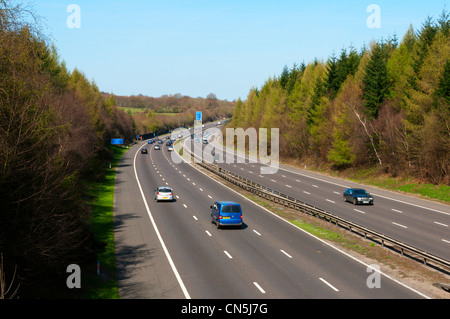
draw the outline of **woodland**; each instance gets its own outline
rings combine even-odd
[[[289,69],[286,65],[280,75],[269,78],[260,88],[252,88],[245,100],[237,99],[231,123],[231,127],[280,128],[280,158],[286,160],[290,159],[335,171],[363,168],[372,168],[375,173],[394,177],[405,175],[412,176],[420,181],[435,184],[450,184],[450,37],[449,31],[450,25],[448,13],[444,10],[438,19],[427,18],[417,31],[411,26],[400,41],[396,36],[371,42],[369,46],[358,50],[353,47],[343,48],[338,54],[334,53],[324,62],[317,59],[310,63],[295,64]]]

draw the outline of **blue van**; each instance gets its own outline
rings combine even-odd
[[[243,223],[243,219],[241,206],[238,203],[229,201],[215,201],[214,205],[210,206],[211,210],[211,222],[217,225],[217,229],[223,226],[237,226],[241,227]]]

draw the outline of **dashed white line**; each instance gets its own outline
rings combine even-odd
[[[400,227],[405,228],[409,228],[407,226],[393,222],[391,223],[393,224]]]
[[[354,209],[354,211],[364,214],[365,214],[365,212],[357,209]]]
[[[403,213],[401,210],[393,209],[390,210],[400,213]]]
[[[266,293],[264,289],[256,282],[253,282],[254,285],[259,289],[261,293],[265,294]]]
[[[316,185],[312,185],[313,187],[318,188],[318,186]]]
[[[208,236],[212,237],[212,235],[208,230],[204,231],[208,234]]]
[[[332,203],[335,203],[335,201],[328,199],[325,200]]]
[[[195,220],[199,220],[198,219],[194,214],[193,217]]]
[[[438,222],[435,221],[434,223],[438,225],[444,226],[445,227],[449,227],[447,226],[449,225]]]
[[[289,188],[292,188],[292,186],[286,184],[285,186]]]
[[[182,205],[186,208],[187,208],[187,205],[185,204]]]
[[[293,257],[283,250],[279,250],[288,257],[290,258],[294,258]]]
[[[201,188],[198,189],[203,192],[203,189]]]
[[[441,240],[447,243],[450,243],[450,240],[448,240],[443,239]]]
[[[306,192],[308,191],[303,191],[303,193],[311,195],[310,194],[312,193]]]
[[[253,232],[260,236],[262,235],[258,232],[259,231],[254,230],[253,231]]]
[[[322,278],[319,278],[319,279],[335,291],[338,292],[339,290],[332,285]]]
[[[231,259],[233,258],[225,249],[224,253]]]
[[[212,199],[212,198],[209,194],[208,197]]]
[[[338,191],[333,191],[333,193],[340,195],[342,193],[336,192]]]

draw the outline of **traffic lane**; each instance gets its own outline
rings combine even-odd
[[[173,173],[172,168],[161,165],[164,160],[160,151],[155,151],[155,161],[158,165],[157,169],[165,177],[160,177],[156,170],[148,169],[150,165],[145,165],[139,169],[140,176],[147,180],[154,180],[154,185],[167,182],[172,186],[179,199],[172,203],[168,202],[154,202],[151,198],[147,199],[156,222],[182,278],[192,298],[257,298],[261,295],[246,283],[247,276],[243,272],[233,268],[231,264],[226,262],[226,256],[218,250],[206,240],[207,233],[198,230],[195,226],[195,220],[192,216],[192,209],[187,204],[192,205],[183,198],[192,197],[196,201],[201,199],[196,198],[190,186],[186,183],[180,183],[169,178],[169,173]],[[152,188],[151,184],[142,187]]]
[[[182,298],[183,294],[165,256],[162,248],[155,233],[152,229],[136,179],[134,171],[134,157],[140,146],[134,146],[126,152],[119,163],[117,168],[115,184],[114,223],[114,235],[117,270],[117,280],[120,298],[127,299],[170,298]]]
[[[331,186],[331,185],[342,188],[342,190],[349,187],[360,188],[365,188],[376,196],[394,202],[393,205],[398,204],[404,204],[409,205],[412,209],[417,208],[421,208],[424,210],[429,210],[450,217],[450,210],[448,205],[415,197],[373,187],[368,185],[363,186],[354,182],[320,174],[281,164],[280,164],[276,176],[283,175],[287,176],[291,175],[295,179],[299,179],[304,178],[307,184],[317,184],[324,183]],[[228,156],[233,163],[240,161],[250,162],[241,155],[234,154],[234,157],[232,154]],[[255,167],[256,172],[259,172],[261,167],[266,167],[268,166],[259,162],[251,165]],[[213,144],[218,145],[215,141]],[[228,152],[229,155],[232,152]]]
[[[293,266],[288,264],[289,260],[272,258],[276,254],[282,254],[281,250],[273,246],[283,247],[275,239],[269,243],[254,238],[254,232],[249,235],[244,234],[249,231],[247,227],[243,229],[236,229],[218,230],[211,222],[209,205],[202,204],[200,200],[194,197],[200,193],[193,187],[191,187],[191,183],[196,183],[205,186],[209,183],[208,188],[208,194],[212,194],[213,198],[217,196],[224,196],[224,190],[220,189],[213,191],[214,188],[224,188],[204,175],[203,181],[199,181],[203,174],[193,178],[192,173],[199,174],[194,170],[187,173],[190,178],[188,185],[188,189],[192,194],[180,195],[180,197],[187,197],[193,201],[187,205],[197,210],[197,224],[206,231],[202,232],[207,234],[210,241],[218,245],[216,251],[220,252],[223,251],[223,257],[229,258],[229,262],[235,263],[239,272],[249,272],[248,279],[257,270],[254,278],[264,278],[264,280],[273,277],[267,297],[274,298],[306,298],[311,297],[311,291],[323,291],[315,294],[325,297],[328,291],[319,281],[316,281],[317,288],[313,289],[307,272],[303,269],[299,271],[298,264]],[[249,203],[243,203],[243,207],[245,214],[245,220],[251,219],[249,215],[252,210],[248,207]],[[225,197],[228,199],[240,201],[243,197],[237,196],[233,191]],[[260,281],[253,281],[253,285],[249,285],[251,289],[255,290],[255,286],[260,291],[260,286],[255,285]],[[307,288],[298,285],[304,282],[310,282]],[[297,279],[303,278],[306,280],[292,280],[294,274]],[[260,219],[263,212],[259,212]],[[233,270],[228,269],[229,272]]]
[[[238,254],[239,260],[243,260],[242,256],[249,256],[249,248],[251,246],[250,252],[255,252],[261,256],[264,256],[264,260],[257,262],[259,268],[272,264],[271,271],[263,271],[269,276],[265,275],[265,277],[270,279],[270,274],[277,274],[273,279],[273,283],[269,285],[272,289],[280,282],[280,277],[286,277],[291,281],[287,284],[296,287],[291,290],[287,289],[285,284],[281,285],[282,289],[276,294],[279,296],[289,291],[285,297],[293,297],[291,296],[305,297],[307,292],[309,295],[315,289],[311,289],[311,282],[306,290],[298,286],[301,283],[308,282],[309,274],[305,276],[304,280],[294,281],[292,282],[292,278],[299,278],[299,268],[301,268],[303,274],[305,268],[316,269],[326,263],[320,262],[316,265],[305,267],[304,265],[300,266],[298,260],[294,267],[283,265],[281,269],[277,269],[280,261],[285,261],[283,258],[287,258],[286,261],[290,260],[290,255],[286,251],[294,251],[297,249],[290,246],[286,249],[288,241],[295,247],[300,247],[305,244],[305,238],[301,238],[299,242],[292,244],[294,238],[298,238],[298,229],[295,234],[281,228],[277,233],[278,225],[281,221],[277,219],[275,224],[271,221],[267,227],[268,231],[263,231],[263,233],[275,235],[269,240],[258,241],[253,239],[261,235],[261,230],[249,232],[233,232],[233,242],[229,237],[221,238],[220,241],[228,241],[228,245],[233,245],[233,251],[244,250]],[[245,222],[250,227],[251,224],[256,225],[261,225],[261,220],[266,220],[266,216],[272,216],[265,211],[257,212],[252,222],[252,207],[245,207],[246,204],[254,206],[245,201],[240,204],[242,204],[245,212]],[[367,276],[366,269],[362,270],[359,282],[364,284]],[[214,236],[218,236],[226,232],[211,229],[210,231]],[[317,258],[316,254],[319,249],[315,248],[312,255],[315,257],[306,258],[305,260],[313,260]],[[254,264],[255,256],[252,256],[245,264]],[[349,273],[354,279],[356,271],[352,270]],[[255,244],[261,241],[261,247],[255,249]],[[302,250],[297,256],[304,256],[306,251]],[[205,220],[210,221],[209,213],[205,216]],[[287,276],[283,274],[292,270],[291,275]],[[320,296],[327,296],[327,294],[321,291]],[[330,269],[326,269],[323,273],[330,273]],[[379,296],[390,296],[384,292]],[[333,257],[335,265],[337,257]],[[355,290],[352,288],[347,290],[351,292]],[[358,296],[364,295],[359,292]],[[398,284],[393,286],[398,288]],[[305,247],[313,246],[310,244]],[[239,196],[238,200],[243,198]],[[373,292],[370,293],[373,298]],[[235,193],[230,195],[232,197]],[[280,249],[282,247],[286,250]],[[302,294],[298,295],[300,291]],[[348,266],[343,268],[349,268]]]
[[[314,206],[386,235],[435,254],[444,258],[450,258],[450,252],[447,246],[450,242],[448,238],[448,219],[446,215],[428,211],[426,215],[432,218],[426,223],[430,225],[428,232],[424,226],[424,211],[419,208],[413,206],[375,197],[375,205],[371,206],[353,205],[343,200],[342,193],[338,191],[336,186],[330,186],[330,184],[317,183],[309,185],[303,181],[279,173],[275,175],[254,175],[244,167],[251,164],[220,164],[220,166],[249,179]],[[407,205],[409,213],[408,217],[396,216],[393,212],[403,211]],[[405,223],[415,230],[411,232],[406,231]],[[417,236],[418,232],[425,236]],[[371,214],[365,214],[368,210]],[[430,220],[434,221],[430,224]]]

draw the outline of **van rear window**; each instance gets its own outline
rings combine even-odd
[[[226,205],[222,207],[222,212],[225,213],[239,213],[241,212],[240,207],[241,206],[233,205]]]

